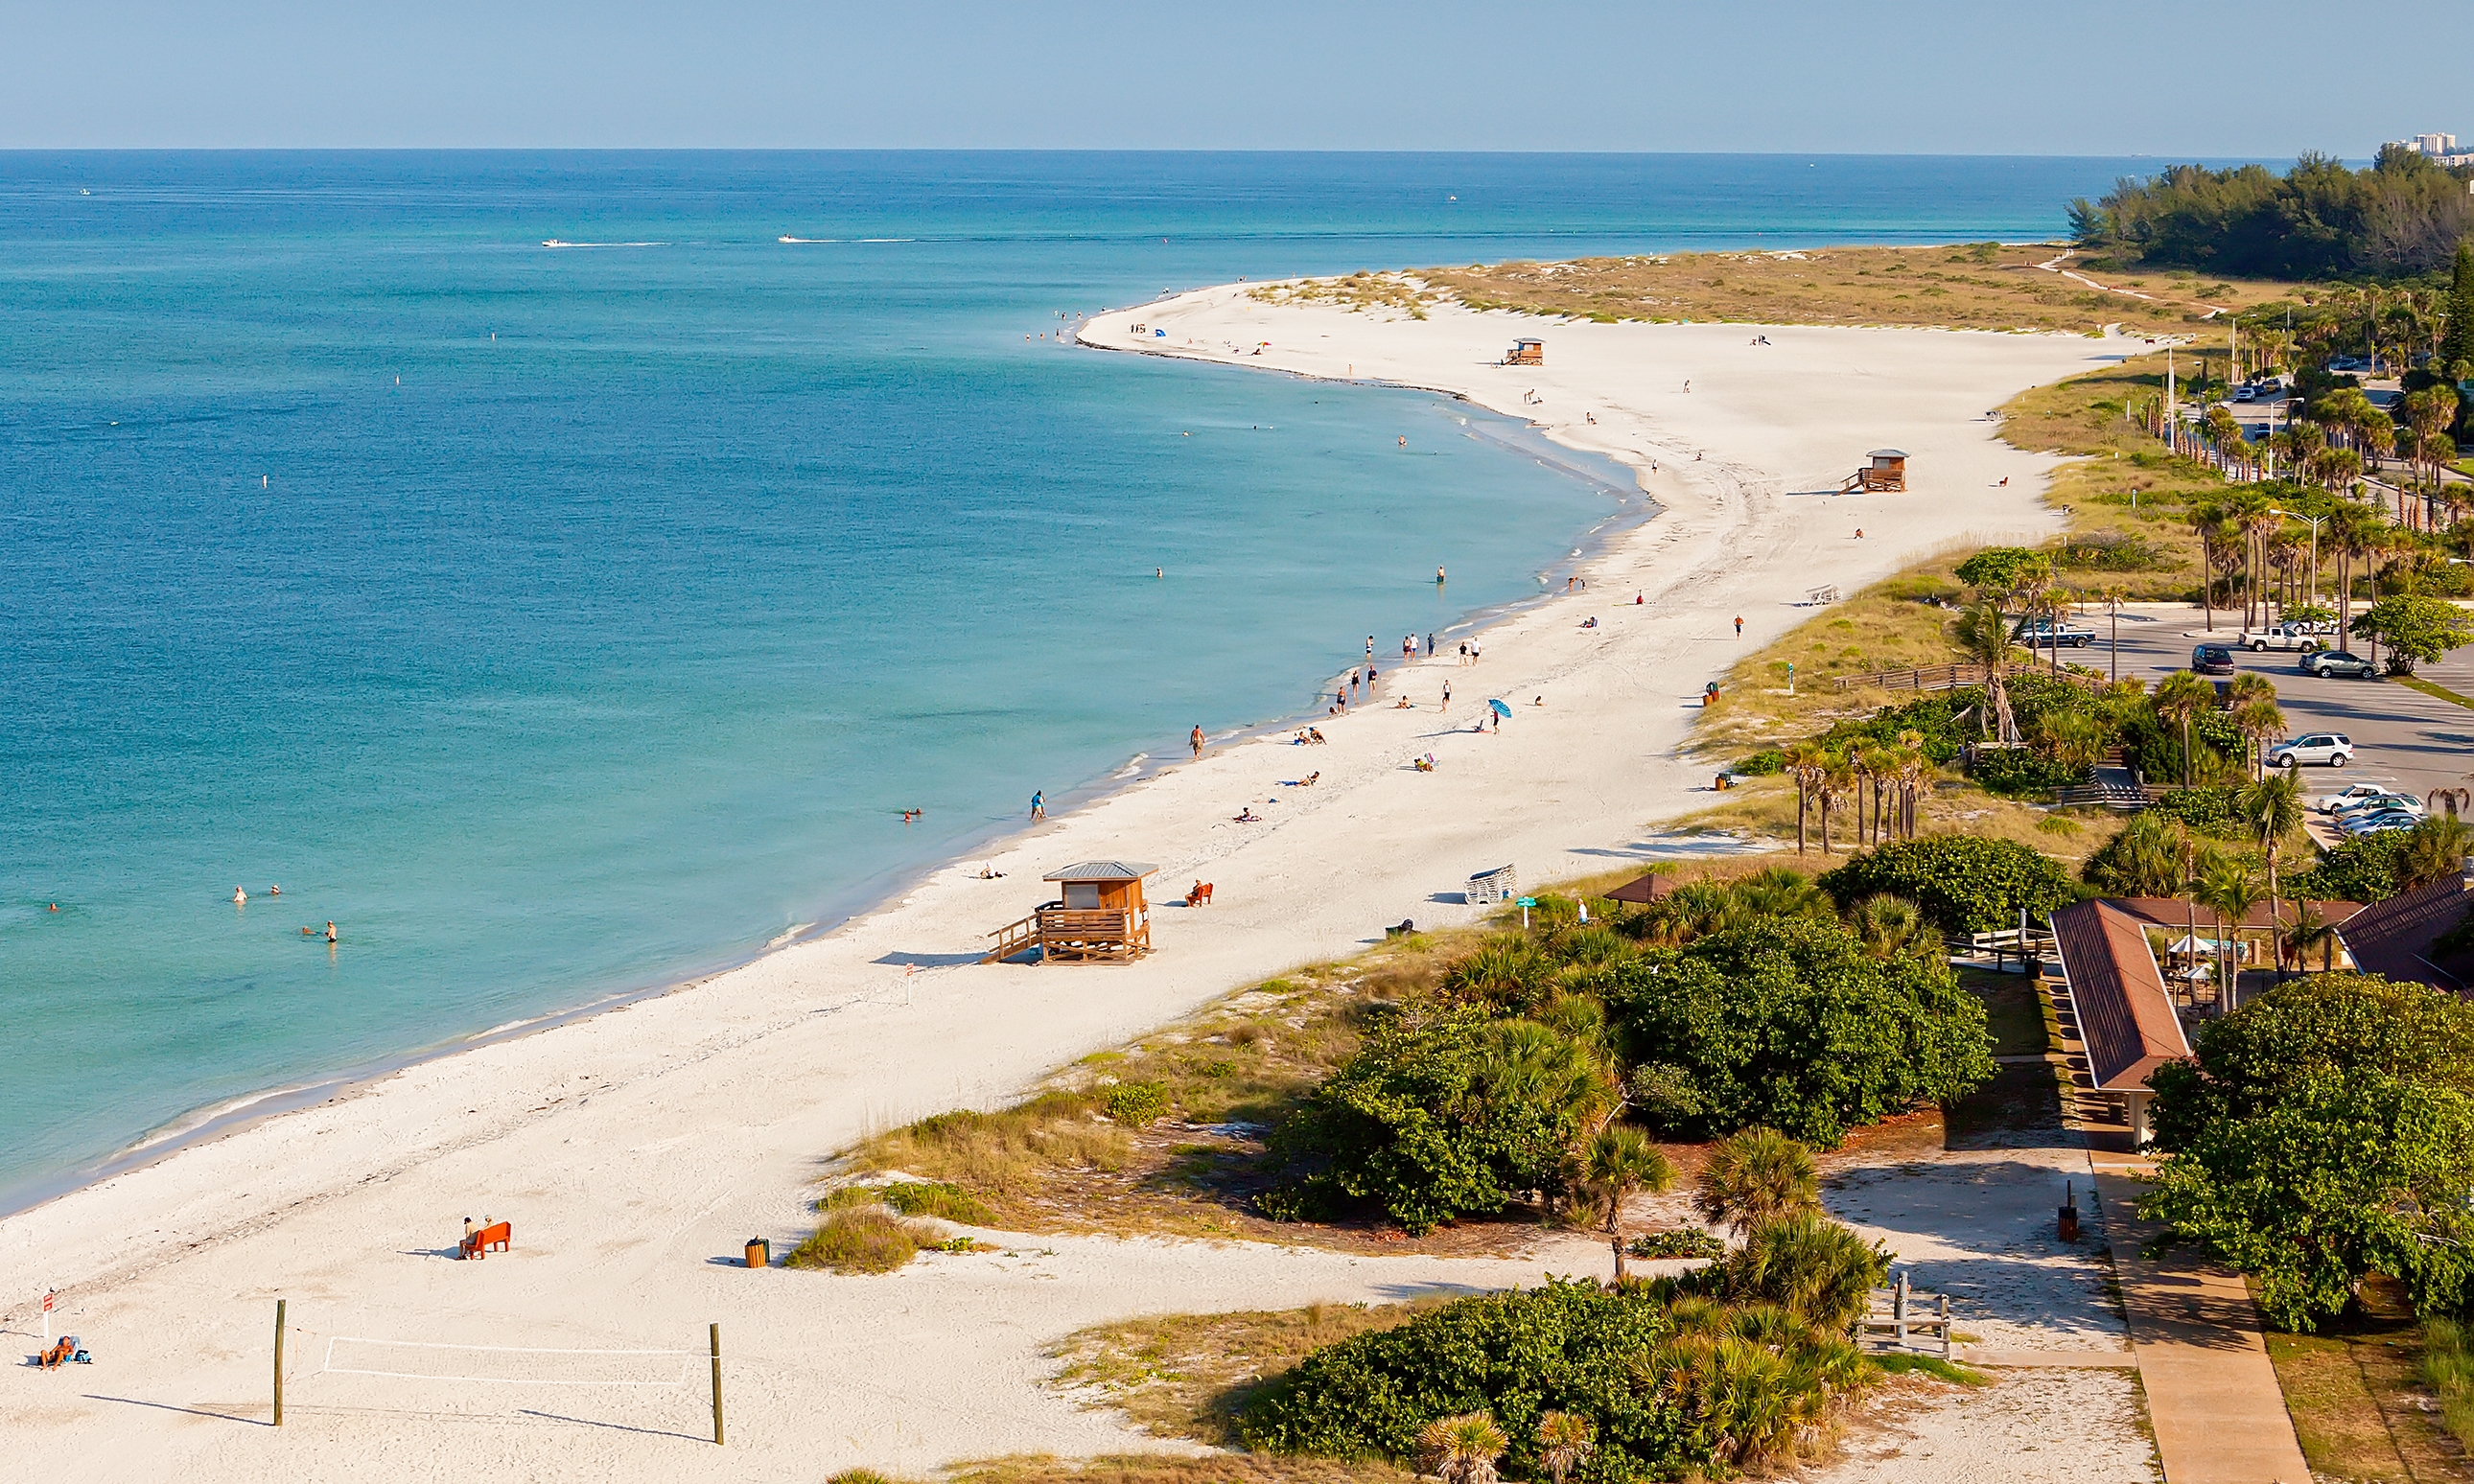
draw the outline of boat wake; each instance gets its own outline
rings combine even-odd
[[[637,249],[668,246],[667,242],[640,241],[618,242],[571,242],[554,238],[543,240],[542,246],[550,249],[616,249],[628,248]]]

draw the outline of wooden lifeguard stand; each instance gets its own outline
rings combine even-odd
[[[1042,879],[1059,884],[1060,899],[1043,904],[1030,916],[991,934],[998,943],[980,962],[997,963],[1038,949],[1040,962],[1132,961],[1151,952],[1148,909],[1142,882],[1159,868],[1148,863],[1108,860],[1079,863],[1048,874]]]
[[[1901,450],[1885,448],[1871,451],[1869,466],[1859,468],[1842,484],[1840,493],[1856,492],[1904,491],[1905,487],[1905,468],[1907,454]]]
[[[1532,338],[1520,338],[1516,341],[1501,364],[1516,366],[1532,366],[1542,365],[1543,359],[1542,340]]]

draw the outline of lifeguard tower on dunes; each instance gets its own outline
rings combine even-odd
[[[1510,366],[1538,366],[1543,363],[1543,340],[1533,338],[1521,338],[1516,340],[1500,364]]]
[[[1908,456],[1904,451],[1892,448],[1874,449],[1869,455],[1869,465],[1859,468],[1843,481],[1840,492],[1904,492],[1905,489],[1905,467]]]
[[[998,963],[1037,950],[1039,962],[1130,962],[1152,951],[1144,880],[1159,868],[1150,863],[1107,860],[1078,863],[1044,874],[1043,880],[1059,884],[1059,899],[1043,904],[1031,915],[991,934],[997,944],[980,962]]]

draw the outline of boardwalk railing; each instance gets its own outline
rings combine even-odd
[[[1936,666],[1910,667],[1835,678],[1836,690],[1843,692],[1860,686],[1873,685],[1891,691],[1941,691],[1984,683],[1987,667],[1975,663],[1954,663]],[[2004,677],[2052,674],[2048,665],[2034,661],[2014,661],[2002,667]],[[2061,678],[2093,689],[2107,683],[2100,678],[2088,676],[2066,669],[2059,672]]]
[[[1911,1291],[1907,1274],[1902,1270],[1891,1288],[1871,1290],[1867,1314],[1854,1323],[1852,1337],[1860,1350],[1876,1352],[1889,1352],[1934,1354],[1945,1360],[1952,1358],[1952,1325],[1948,1294],[1929,1295]]]

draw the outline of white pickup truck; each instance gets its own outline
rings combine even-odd
[[[2255,631],[2246,629],[2240,633],[2236,646],[2255,652],[2277,650],[2308,653],[2326,647],[2327,639],[2299,622],[2289,622]]]

